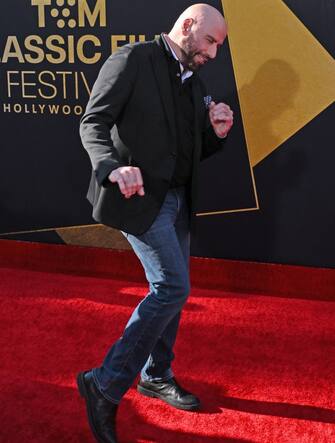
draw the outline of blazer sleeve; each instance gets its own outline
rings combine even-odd
[[[133,47],[125,45],[115,53],[109,57],[102,67],[93,88],[84,114],[80,122],[80,134],[82,143],[88,154],[99,186],[105,186],[108,175],[115,169],[123,165],[118,153],[111,139],[110,131],[118,119],[131,94],[137,73],[137,66],[136,57],[134,53]]]
[[[217,136],[210,122],[208,110],[206,109],[203,127],[202,136],[202,149],[201,156],[200,160],[203,160],[209,157],[215,153],[219,150],[223,148],[224,144],[225,144],[226,138],[221,138]],[[203,97],[207,95],[206,87],[202,81],[200,81],[200,85]]]
[[[226,137],[222,138],[218,137],[215,132],[211,124],[207,112],[206,119],[205,129],[203,132],[203,138],[201,160],[203,160],[209,157],[214,154],[218,151],[222,149],[226,141]]]

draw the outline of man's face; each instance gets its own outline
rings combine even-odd
[[[222,44],[226,36],[225,31],[222,27],[207,25],[204,23],[200,25],[193,24],[192,29],[184,39],[182,49],[182,63],[184,67],[190,70],[195,71],[205,64],[207,61],[216,57],[217,51]]]

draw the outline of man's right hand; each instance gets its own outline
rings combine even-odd
[[[118,183],[120,191],[125,197],[125,198],[129,198],[136,193],[141,196],[145,195],[142,176],[140,169],[138,167],[128,166],[120,167],[114,170],[109,174],[108,179],[113,183]]]

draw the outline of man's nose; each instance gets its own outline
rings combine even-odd
[[[215,45],[212,45],[209,49],[208,54],[211,59],[214,59],[215,58],[217,53],[217,49]]]

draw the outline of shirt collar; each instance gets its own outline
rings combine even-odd
[[[193,71],[184,68],[184,67],[181,63],[174,50],[170,45],[165,37],[165,36],[162,32],[161,36],[164,46],[167,51],[175,60],[179,62],[180,69],[181,75],[181,79],[183,83],[187,78],[189,78],[193,75]]]

